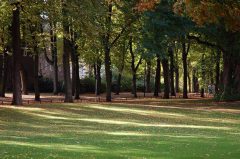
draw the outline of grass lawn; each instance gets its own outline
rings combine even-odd
[[[116,104],[109,105],[99,104],[48,104],[44,105],[36,105],[22,107],[0,106],[0,159],[8,158],[19,159],[41,158],[48,159],[53,158],[62,159],[71,158],[82,159],[93,158],[142,158],[164,158],[168,159],[185,158],[204,158],[229,159],[240,158],[240,114],[235,114],[204,110],[175,108],[162,107]]]

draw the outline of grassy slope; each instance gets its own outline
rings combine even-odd
[[[2,159],[7,158],[28,158],[92,158],[175,158],[229,158],[239,158],[240,154],[240,118],[239,114],[231,114],[206,111],[188,110],[148,107],[118,105],[76,104],[59,104],[57,105],[39,105],[16,108],[0,107],[0,155]]]

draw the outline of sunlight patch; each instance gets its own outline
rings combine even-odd
[[[138,115],[154,116],[152,115],[157,116],[169,116],[180,117],[184,117],[187,116],[179,113],[169,113],[156,111],[150,110],[144,110],[129,108],[114,107],[110,107],[98,105],[92,105],[90,106],[85,106],[85,107],[97,109],[113,111],[129,113],[140,114]]]
[[[99,147],[88,145],[75,145],[59,144],[51,144],[35,143],[24,142],[16,141],[0,141],[0,144],[11,145],[24,146],[29,147],[40,148],[56,150],[62,150],[69,151],[82,152],[80,151],[86,152],[86,151],[98,153],[102,153],[101,148]]]
[[[163,124],[153,123],[149,124],[145,123],[132,122],[128,121],[112,120],[100,119],[88,118],[90,119],[85,118],[87,119],[77,119],[83,121],[99,123],[104,124],[108,124],[123,125],[136,126],[151,127],[155,127],[172,128],[184,128],[201,129],[206,129],[223,130],[230,130],[233,128],[225,127],[220,127],[210,126],[194,125],[190,125],[174,124]]]

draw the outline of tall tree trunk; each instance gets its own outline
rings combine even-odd
[[[39,84],[39,78],[38,74],[39,70],[39,54],[36,38],[36,36],[34,32],[37,31],[36,27],[34,27],[30,26],[30,30],[32,37],[32,39],[35,45],[34,46],[33,58],[34,64],[34,89],[35,97],[35,101],[40,101],[40,97]]]
[[[202,57],[201,61],[201,65],[202,77],[203,85],[201,89],[201,93],[202,94],[202,92],[205,92],[206,86],[205,88],[206,82],[206,69],[205,58],[205,54],[203,54]],[[204,95],[205,94],[201,95],[201,97],[204,97]]]
[[[110,35],[111,30],[112,16],[112,3],[109,3],[108,6],[108,15],[106,16],[106,20],[107,28],[106,32],[103,38],[104,52],[105,53],[104,60],[105,65],[106,83],[106,100],[107,102],[111,102],[112,98],[111,96],[112,88],[112,77],[111,62],[111,58],[110,54],[111,50]]]
[[[96,78],[95,93],[96,95],[100,95],[101,93],[101,63],[102,63],[100,59],[98,59],[96,65],[96,77],[94,78]]]
[[[137,76],[135,71],[133,71],[132,74],[133,74],[132,77],[132,92],[135,98],[137,98],[137,85],[136,84]]]
[[[111,63],[110,54],[110,50],[109,48],[105,48],[105,65],[106,81],[106,100],[107,102],[111,102],[111,92],[112,78]]]
[[[162,62],[163,69],[164,79],[164,97],[165,99],[169,99],[170,88],[169,87],[169,63],[167,59],[163,59]]]
[[[187,91],[188,87],[187,89],[188,83],[188,75],[187,60],[187,56],[186,43],[184,42],[182,42],[182,53],[183,69],[183,98],[186,98],[184,99],[188,98],[188,89]]]
[[[53,28],[51,28],[51,45],[52,59],[53,63],[52,64],[54,73],[53,78],[53,94],[56,95],[57,95],[59,91],[58,88],[58,62],[57,47],[56,45],[57,41],[56,33],[53,32]]]
[[[121,90],[121,85],[122,75],[125,65],[125,53],[126,55],[125,44],[124,46],[124,50],[122,54],[121,65],[119,69],[118,77],[117,82],[117,86],[116,95],[119,95]]]
[[[2,68],[0,78],[0,97],[5,97],[6,84],[7,78],[8,66],[7,68],[8,62],[8,56],[6,52],[7,50],[4,49],[3,57],[1,66]]]
[[[237,62],[235,73],[235,83],[238,94],[240,94],[240,63],[238,59]]]
[[[233,65],[233,61],[234,61],[232,57],[230,56],[232,56],[231,53],[224,53],[223,60],[224,64],[223,75],[223,82],[224,88],[223,93],[227,95],[231,95],[231,87],[232,81],[233,71],[232,73],[233,69],[232,71]]]
[[[39,57],[37,48],[33,49],[35,50],[34,61],[34,83],[35,97],[35,101],[40,101],[40,97],[39,84],[38,69],[39,71]]]
[[[169,51],[170,63],[170,82],[171,82],[170,84],[171,88],[170,86],[171,90],[171,96],[176,96],[174,84],[174,52],[172,48],[169,48],[168,53]]]
[[[191,93],[192,91],[192,84],[190,74],[190,72],[188,72],[188,92]]]
[[[119,95],[121,90],[121,85],[122,73],[119,73],[118,75],[117,82],[116,95]]]
[[[216,65],[215,72],[216,70],[215,76],[216,74],[215,79],[216,84],[215,82],[216,87],[215,85],[215,91],[218,92],[219,91],[220,79],[220,66],[221,54],[221,50],[217,50],[216,61]]]
[[[63,58],[62,56],[63,62],[63,66],[64,80],[65,94],[65,98],[64,102],[68,103],[72,103],[73,102],[72,89],[72,85],[70,75],[70,53],[69,53],[71,49],[69,48],[70,46],[70,41],[68,39],[64,38],[64,45]]]
[[[21,82],[20,71],[22,59],[21,49],[20,30],[20,6],[18,5],[16,5],[16,9],[13,10],[12,29],[12,34],[13,60],[13,97],[12,104],[15,105],[21,105],[23,104],[22,101]]]
[[[176,93],[179,93],[179,89],[180,91],[179,86],[179,70],[178,57],[178,51],[176,51],[176,56],[175,60],[176,58],[175,63],[175,81]]]
[[[135,67],[135,57],[133,49],[133,41],[132,36],[130,36],[129,43],[129,48],[131,56],[131,62],[132,78],[132,92],[135,98],[137,97],[137,88],[136,84],[137,76],[137,71],[141,63],[142,59],[142,58],[141,56],[137,64],[136,65]]]
[[[149,93],[151,92],[151,67],[152,69],[151,64],[151,60],[147,60],[147,68],[146,83],[146,92]]]
[[[80,99],[80,81],[79,66],[79,54],[78,56],[76,52],[76,60],[75,58],[76,62],[75,60],[76,67],[76,71],[75,69],[76,73],[75,72],[76,77],[74,78],[76,78],[75,93],[75,97],[73,98],[78,99]],[[76,47],[75,50],[76,51],[77,51]]]
[[[24,95],[28,95],[28,88],[26,87],[28,87],[27,83],[28,84],[27,78],[27,74],[24,67],[23,66],[22,64],[21,66],[20,73],[21,81],[22,89],[21,87],[22,92]]]
[[[154,96],[157,97],[159,96],[160,85],[161,81],[160,82],[161,72],[161,61],[159,55],[157,55],[157,63],[156,70],[155,79],[155,83]]]
[[[59,91],[58,88],[58,63],[57,46],[56,47],[57,40],[56,33],[54,31],[55,27],[56,29],[56,24],[54,24],[50,23],[50,33],[51,39],[50,37],[51,41],[51,55],[52,59],[49,59],[47,53],[47,49],[45,45],[44,55],[47,62],[47,63],[53,67],[53,94],[56,95],[57,95]],[[43,27],[41,27],[41,30],[43,34],[44,32]]]
[[[73,97],[75,95],[76,87],[76,61],[77,63],[76,59],[76,55],[77,57],[76,52],[74,44],[75,45],[72,41],[71,43],[71,57],[72,71],[72,93]]]
[[[192,88],[194,93],[198,93],[199,91],[199,85],[197,75],[196,76],[197,72],[195,68],[193,69],[192,78]]]

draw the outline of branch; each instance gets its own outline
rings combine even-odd
[[[142,62],[142,58],[143,60],[142,56],[141,56],[137,65],[135,69],[135,71],[137,71],[139,67]]]
[[[110,49],[113,45],[114,47],[114,45],[122,35],[127,29],[134,21],[135,20],[132,20],[124,26],[121,31],[115,38],[110,45]]]
[[[190,49],[191,43],[189,42],[187,46],[187,56],[188,54]]]
[[[195,40],[197,43],[208,46],[208,47],[212,47],[217,48],[223,51],[224,52],[226,51],[220,46],[216,44],[208,42],[209,41],[204,41],[200,39],[200,37],[189,35],[186,37],[190,40]]]

